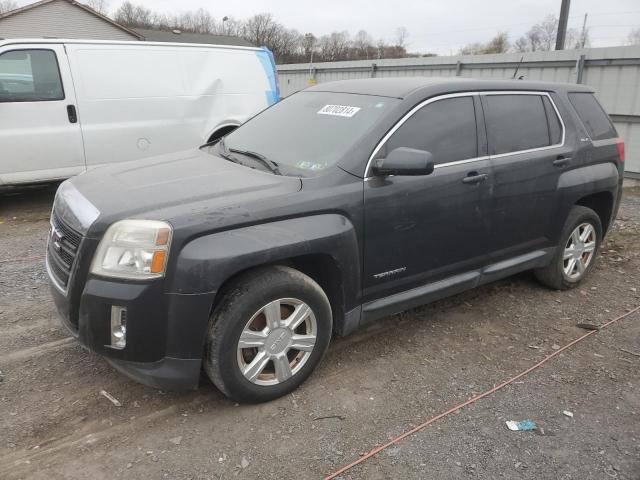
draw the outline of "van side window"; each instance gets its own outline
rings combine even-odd
[[[0,102],[26,102],[64,100],[64,93],[56,56],[52,50],[37,50],[18,50],[8,51],[0,54]]]
[[[617,137],[615,128],[606,113],[592,94],[584,92],[585,93],[568,93],[570,101],[587,130],[592,140],[598,140]]]
[[[562,141],[562,127],[560,121],[556,112],[548,97],[542,97],[545,111],[546,112],[549,130],[550,140],[552,145],[560,144]]]
[[[434,163],[439,164],[477,157],[477,137],[474,102],[471,96],[438,100],[425,106],[409,118],[389,139],[376,157],[386,156],[394,148],[405,147],[428,151],[433,155]]]
[[[501,95],[484,95],[485,114],[490,154],[495,155],[543,147],[551,145],[547,118],[541,95],[499,94]]]

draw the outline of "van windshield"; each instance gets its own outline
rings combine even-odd
[[[327,92],[301,92],[287,98],[261,113],[233,132],[226,136],[222,145],[211,152],[220,154],[219,150],[234,152],[236,158],[240,157],[241,162],[253,166],[256,153],[277,166],[279,173],[306,176],[317,174],[334,165],[349,148],[381,118],[383,114],[399,103],[398,99],[375,96]],[[249,153],[249,159],[242,152]]]

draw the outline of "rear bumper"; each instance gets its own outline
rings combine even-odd
[[[79,305],[72,305],[69,296],[52,285],[51,290],[58,312],[65,327],[88,349],[103,356],[116,369],[140,383],[161,389],[193,389],[198,387],[205,336],[214,294],[186,295],[165,293],[162,280],[143,283],[125,282],[89,277],[79,298]],[[111,347],[111,306],[125,307],[127,311],[127,321],[126,346],[121,349]],[[75,319],[70,312],[79,312]]]

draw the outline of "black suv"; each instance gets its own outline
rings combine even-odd
[[[329,82],[300,92],[267,109],[218,142],[194,150],[97,169],[61,184],[55,200],[46,260],[54,297],[65,324],[83,345],[105,356],[113,366],[142,383],[165,388],[197,388],[202,367],[219,390],[239,401],[267,401],[291,391],[308,377],[327,349],[332,334],[347,334],[365,323],[531,268],[542,283],[558,290],[576,286],[593,267],[600,242],[615,217],[621,193],[624,147],[609,119],[588,88],[578,85],[509,81],[437,78],[392,78]]]

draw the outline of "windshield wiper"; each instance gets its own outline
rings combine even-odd
[[[272,172],[276,174],[281,175],[278,164],[275,162],[267,158],[263,155],[255,152],[246,150],[242,150],[230,148],[229,151],[235,153],[247,156],[260,161],[264,165]],[[224,144],[222,146],[224,149]]]
[[[237,159],[230,155],[229,154],[224,142],[224,137],[223,137],[217,142],[216,146],[217,145],[219,150],[218,154],[224,158],[231,161],[235,163],[240,163]]]

